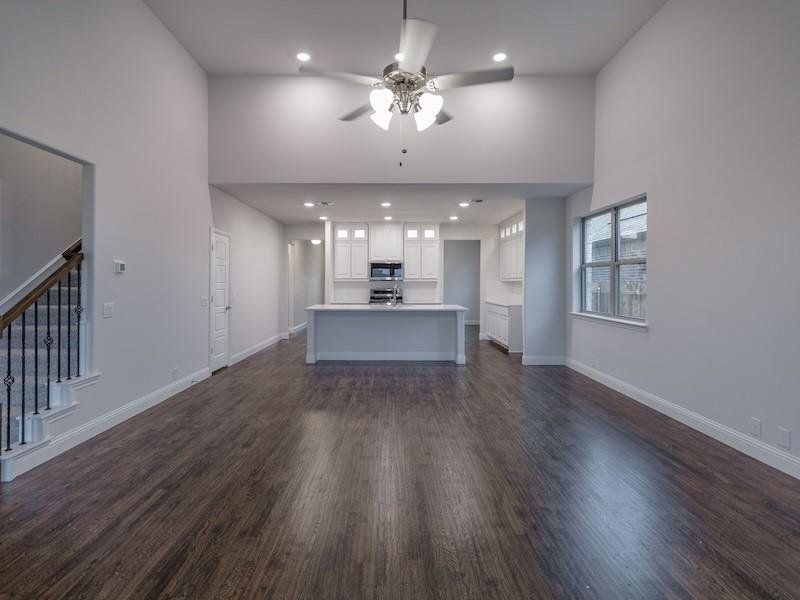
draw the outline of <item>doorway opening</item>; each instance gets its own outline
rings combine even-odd
[[[288,241],[288,261],[287,265],[288,285],[288,331],[290,336],[298,335],[306,329],[307,324],[306,307],[323,302],[324,294],[324,245],[318,240],[304,240],[296,239]]]
[[[443,261],[444,265],[443,282],[443,300],[445,304],[457,304],[467,307],[468,311],[465,316],[465,325],[480,325],[480,240],[444,240],[443,245]]]

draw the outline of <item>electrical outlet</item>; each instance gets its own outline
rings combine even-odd
[[[750,434],[754,437],[761,438],[761,419],[757,419],[754,417],[750,417]]]
[[[103,304],[103,318],[113,318],[114,312],[114,302],[107,302]]]
[[[177,381],[179,379],[180,373],[180,368],[178,367],[174,367],[171,371],[172,379],[173,381]]]
[[[782,427],[778,427],[779,437],[779,444],[782,448],[787,450],[791,449],[791,432],[789,429]]]

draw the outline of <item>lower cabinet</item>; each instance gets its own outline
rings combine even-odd
[[[509,352],[516,353],[522,352],[522,307],[518,305],[509,305],[487,302],[487,319],[485,333],[491,340],[506,348]]]

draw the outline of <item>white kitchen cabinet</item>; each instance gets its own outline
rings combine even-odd
[[[337,223],[333,226],[334,245],[334,280],[369,280],[368,242],[368,228],[365,224]]]
[[[438,225],[406,224],[404,228],[404,279],[409,280],[424,280],[435,281],[440,278],[440,267],[441,257],[440,242],[438,238]]]
[[[416,280],[422,278],[421,261],[421,247],[419,242],[407,242],[405,243],[404,256],[404,261],[403,265],[404,271],[404,279],[409,280]]]
[[[369,260],[375,262],[385,261],[386,262],[403,262],[403,227],[401,224],[387,223],[375,223],[369,225]]]
[[[424,241],[420,243],[421,249],[421,279],[426,280],[439,280],[440,251],[440,241]]]
[[[365,280],[369,279],[368,243],[366,241],[355,241],[351,242],[351,279]]]
[[[498,228],[499,242],[499,271],[501,281],[522,281],[524,274],[524,215],[519,214],[500,224]]]
[[[351,279],[352,268],[351,263],[351,251],[352,247],[349,242],[334,242],[334,269],[335,279]]]
[[[522,305],[510,305],[498,303],[487,302],[487,319],[485,333],[491,340],[504,347],[511,353],[517,353],[522,352]]]

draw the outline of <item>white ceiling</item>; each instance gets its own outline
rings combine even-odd
[[[328,216],[331,221],[380,221],[388,214],[397,222],[448,222],[451,215],[459,216],[458,223],[475,224],[497,224],[522,209],[526,198],[547,198],[568,196],[584,186],[567,184],[226,184],[216,187],[285,224],[320,223],[319,216]],[[317,202],[322,200],[335,202],[333,207],[303,207],[304,201]],[[482,203],[473,203],[467,208],[458,207],[459,202],[483,198]],[[386,201],[393,203],[390,208],[381,208],[380,203]]]
[[[402,12],[402,0],[144,0],[203,67],[211,74],[289,74],[297,71],[296,53],[304,49],[312,54],[312,64],[371,74],[378,74],[397,50]],[[520,74],[593,74],[600,70],[625,42],[664,4],[662,0],[409,0],[409,16],[433,21],[440,26],[439,35],[427,64],[431,74],[492,67],[491,56],[495,51],[505,51]]]

